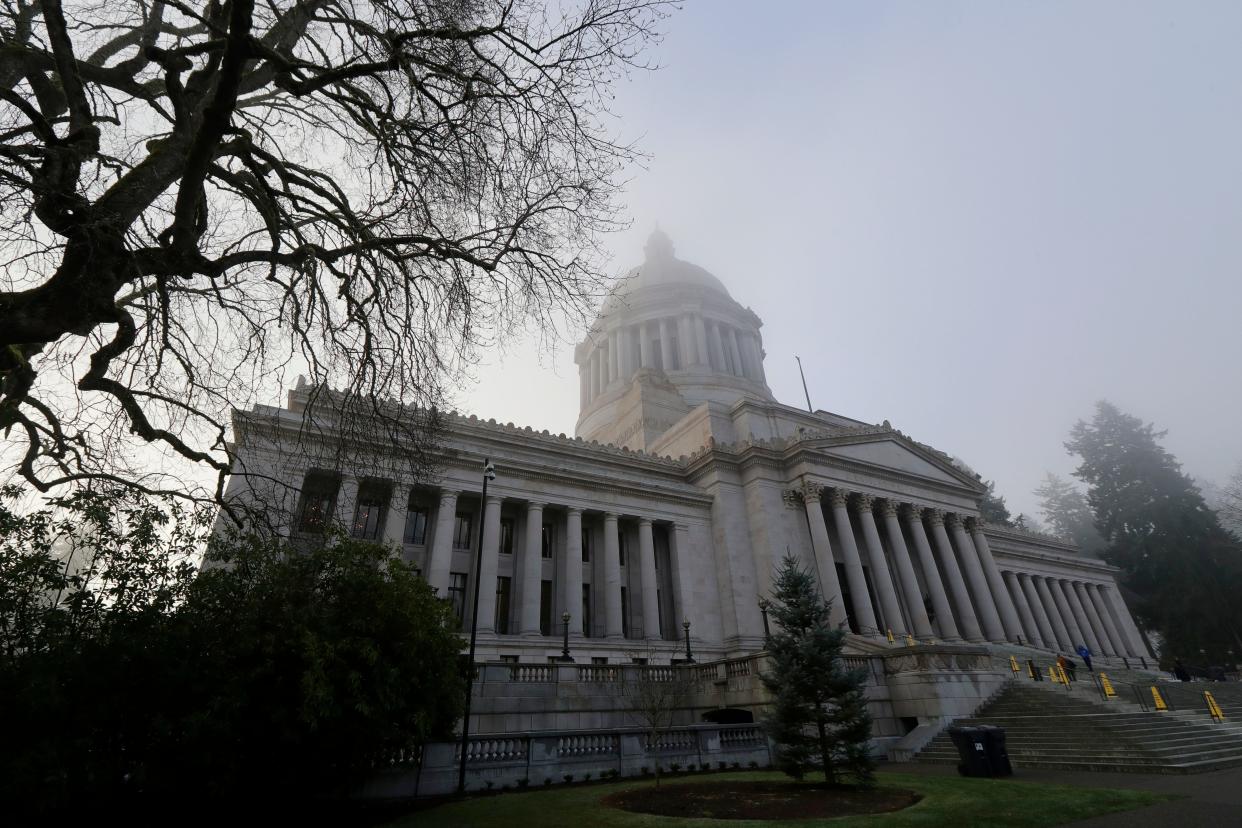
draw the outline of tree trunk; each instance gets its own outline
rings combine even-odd
[[[821,717],[817,722],[821,754],[821,763],[826,782],[829,784],[835,784],[835,776],[832,765],[825,724]]]

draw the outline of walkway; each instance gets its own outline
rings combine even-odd
[[[1088,773],[1037,768],[1015,769],[1014,780],[1099,788],[1135,789],[1179,795],[1187,798],[1155,805],[1143,809],[1102,816],[1071,823],[1082,828],[1166,828],[1199,826],[1242,826],[1242,767],[1193,775],[1120,773]],[[916,763],[885,763],[880,765],[881,770],[919,775],[957,775],[957,770],[954,766]]]

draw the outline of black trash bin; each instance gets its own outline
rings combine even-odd
[[[968,726],[959,726],[949,728],[949,735],[958,751],[960,761],[957,769],[961,775],[971,777],[990,777],[992,773],[984,737],[984,731],[978,727]]]
[[[1002,727],[987,725],[978,726],[982,734],[986,752],[991,770],[991,775],[995,777],[1012,776],[1013,770],[1006,749],[1006,731]]]

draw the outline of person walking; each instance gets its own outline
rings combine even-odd
[[[1079,644],[1076,649],[1076,651],[1083,660],[1089,672],[1094,672],[1093,669],[1091,659],[1091,651],[1084,644]]]
[[[1074,662],[1063,655],[1058,655],[1056,664],[1065,671],[1070,681],[1076,682],[1076,666]]]

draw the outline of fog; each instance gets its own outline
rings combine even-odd
[[[662,67],[623,84],[615,101],[618,132],[639,140],[651,163],[633,172],[625,204],[634,226],[609,240],[618,272],[641,262],[643,241],[657,223],[673,238],[679,257],[705,266],[763,319],[768,383],[783,403],[804,404],[794,356],[801,355],[814,406],[871,422],[890,421],[909,435],[960,457],[996,484],[1014,512],[1038,510],[1032,491],[1047,470],[1068,474],[1074,465],[1061,446],[1071,425],[1103,397],[1168,431],[1165,444],[1198,479],[1222,481],[1242,458],[1239,312],[1242,308],[1242,5],[1235,2],[751,3],[696,0],[672,17],[653,57]],[[548,353],[532,337],[490,354],[455,400],[463,411],[572,435],[578,408],[578,380],[570,346]]]

